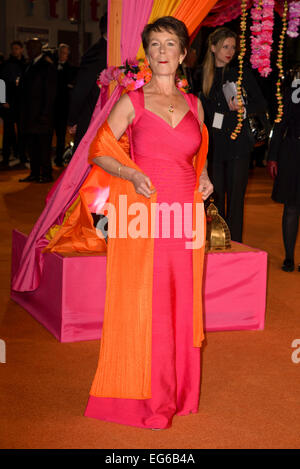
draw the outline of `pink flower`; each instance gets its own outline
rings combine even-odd
[[[262,43],[266,42],[267,43],[271,44],[273,42],[272,37],[272,33],[271,35],[269,31],[263,31],[260,36],[261,42]]]
[[[300,3],[296,1],[294,1],[289,4],[289,21],[288,25],[287,34],[291,37],[296,37],[299,35],[300,15]]]
[[[261,61],[261,66],[264,67],[268,67],[270,64],[270,59],[268,58],[263,58]]]
[[[135,85],[135,89],[137,89],[143,86],[144,86],[145,82],[144,83],[144,79],[138,79],[140,80],[136,80]]]
[[[264,8],[270,6],[272,6],[274,9],[274,5],[275,1],[273,0],[263,0],[263,4]]]
[[[260,37],[258,36],[252,36],[251,38],[251,42],[253,45],[254,46],[260,45]]]
[[[256,24],[250,27],[251,31],[255,32],[259,32],[263,29],[262,28],[260,24]]]
[[[108,86],[111,81],[112,81],[113,77],[113,71],[115,67],[108,67],[107,69],[103,70],[99,77],[99,84],[104,86]]]
[[[268,21],[263,21],[262,26],[263,29],[266,30],[264,29],[268,29],[272,31],[273,31],[273,27],[274,23],[273,21],[267,20]]]
[[[259,67],[259,61],[255,60],[251,60],[252,66],[255,70],[256,69]]]
[[[122,79],[120,83],[122,86],[126,88],[132,81],[132,79],[126,75],[122,78]]]
[[[273,15],[274,7],[274,3],[273,1],[273,6],[269,6],[265,5],[265,1],[264,3],[262,16],[265,17],[271,17],[272,19]]]
[[[299,33],[297,32],[293,32],[295,31],[288,30],[287,33],[289,36],[290,37],[294,38],[298,37]]]
[[[263,67],[265,68],[260,68],[258,69],[260,74],[262,75],[260,76],[267,77],[272,71],[273,70],[269,67]]]
[[[250,61],[253,68],[258,68],[259,72],[262,76],[266,76],[271,72],[270,63],[271,45],[273,42],[272,33],[273,35],[274,17],[273,19],[275,0],[263,0],[262,5],[262,9],[260,9],[260,0],[254,0],[251,15],[254,24],[250,28],[252,32],[251,39],[251,56]]]
[[[253,10],[251,12],[251,16],[253,20],[257,20],[260,21],[262,17],[261,11]]]
[[[271,51],[271,46],[267,44],[263,44],[262,46],[261,44],[261,49],[262,53],[266,53],[266,54],[270,55]]]
[[[124,92],[137,89],[143,86],[151,80],[152,74],[151,70],[146,62],[142,61],[137,65],[133,66],[127,61],[125,66],[115,67],[109,67],[102,72],[97,80],[98,87],[101,87],[105,85],[109,85],[110,82],[115,80],[124,88]],[[188,87],[188,83],[184,75],[180,80],[180,84],[176,83],[176,85],[184,91],[187,91]],[[128,70],[128,65],[133,68]]]

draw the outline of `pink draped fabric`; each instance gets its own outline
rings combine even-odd
[[[38,287],[43,269],[43,255],[40,250],[48,244],[45,235],[51,226],[61,222],[64,214],[76,196],[83,182],[87,176],[91,168],[88,162],[88,153],[90,144],[99,128],[106,119],[116,101],[120,98],[123,89],[118,85],[102,109],[101,93],[94,111],[90,125],[85,135],[81,141],[71,161],[62,176],[52,189],[47,199],[47,203],[29,236],[22,254],[18,270],[12,279],[12,289],[16,291],[33,291]],[[122,61],[126,61],[126,57],[136,56],[140,42],[140,34],[150,15],[153,0],[126,0],[122,3],[126,6],[126,15],[122,15]]]
[[[153,0],[123,0],[122,9],[122,23],[121,46],[121,56],[122,64],[125,64],[126,58],[130,61],[134,61],[141,42],[141,34],[144,28],[147,23],[151,13],[153,2]]]
[[[207,16],[196,31],[193,33],[192,37],[194,38],[199,30],[201,26],[209,27],[213,27],[220,26],[226,23],[231,21],[239,16],[241,12],[241,4],[240,0],[219,0],[215,6],[211,10]],[[278,14],[282,15],[283,8],[284,4],[284,0],[276,0],[275,5],[275,10]],[[247,10],[253,6],[253,0],[247,0]],[[290,0],[287,1],[290,2]]]
[[[98,102],[94,114],[94,118],[67,168],[64,172],[62,177],[56,186],[43,211],[33,228],[29,236],[22,254],[19,269],[12,280],[12,289],[18,291],[30,291],[34,290],[38,287],[42,273],[43,267],[43,255],[39,249],[45,247],[48,243],[44,236],[52,225],[56,224],[78,192],[83,182],[91,169],[88,163],[88,154],[90,143],[94,137],[99,127],[102,125],[114,104],[121,97],[121,88],[117,87],[103,109],[99,111]]]
[[[193,33],[190,38],[190,42],[191,44],[199,32],[200,28],[204,26],[207,27],[215,27],[224,25],[224,24],[233,20],[240,16],[241,10],[241,4],[240,0],[219,0],[215,6],[211,10],[207,16],[199,26]],[[278,14],[282,16],[283,8],[284,4],[284,0],[276,0],[275,6],[275,10]],[[253,0],[248,0],[247,5],[247,9],[250,9],[253,5]]]
[[[226,0],[222,0],[211,10],[209,14],[202,23],[201,26],[212,27],[220,26],[235,19],[241,15],[241,4],[240,0],[230,1]],[[247,8],[251,8],[254,0],[247,0]]]
[[[202,26],[209,27],[214,27],[221,26],[237,18],[241,13],[241,4],[240,0],[219,0],[216,5],[212,8],[207,16],[193,33],[190,38],[190,42],[191,44],[199,32]],[[248,0],[247,5],[247,9],[251,8],[253,4],[253,0]]]

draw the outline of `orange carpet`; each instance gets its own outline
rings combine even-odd
[[[300,444],[300,365],[292,362],[292,341],[300,338],[300,272],[285,273],[280,270],[283,254],[281,235],[281,220],[282,206],[271,202],[270,195],[272,184],[264,169],[257,168],[251,172],[246,200],[244,240],[245,244],[267,250],[269,257],[266,326],[264,331],[251,331],[207,333],[202,355],[202,382],[199,414],[182,417],[174,417],[172,429],[156,432],[85,418],[83,414],[98,358],[99,342],[93,341],[70,344],[61,344],[23,309],[9,299],[11,231],[14,227],[28,233],[42,209],[49,185],[19,184],[17,179],[26,172],[0,172],[1,199],[0,203],[1,255],[0,279],[1,297],[0,338],[6,341],[6,364],[0,364],[0,448],[105,448],[109,449],[220,448],[298,448]],[[296,261],[300,262],[299,244],[296,250]]]

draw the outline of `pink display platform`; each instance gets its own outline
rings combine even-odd
[[[32,292],[21,292],[11,291],[11,298],[25,309],[61,342],[70,342],[99,339],[101,335],[103,320],[106,284],[106,256],[97,254],[84,254],[64,255],[56,253],[46,253],[45,258],[43,275],[38,289]],[[206,254],[204,273],[204,322],[206,331],[244,330],[258,330],[264,328],[267,270],[267,253],[236,243],[232,243],[232,248],[226,251],[218,252],[210,252]],[[18,266],[20,257],[27,238],[24,234],[14,230],[12,240],[12,277]]]

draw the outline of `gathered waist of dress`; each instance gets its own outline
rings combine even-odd
[[[188,160],[183,158],[180,160],[175,158],[173,159],[170,157],[166,158],[163,154],[162,156],[158,155],[154,157],[147,155],[141,155],[135,153],[134,158],[135,163],[143,170],[143,167],[148,168],[152,171],[157,171],[161,172],[167,171],[171,174],[178,174],[182,173],[182,178],[189,173],[192,174],[196,174],[192,159]]]
[[[163,165],[168,163],[171,164],[188,165],[193,167],[193,161],[194,155],[183,153],[185,152],[178,152],[178,148],[176,149],[171,149],[167,152],[162,148],[158,149],[153,147],[153,151],[149,154],[149,150],[144,153],[140,151],[141,152],[134,152],[135,160],[142,159],[146,159],[153,163],[158,163]]]
[[[192,164],[185,161],[179,162],[176,161],[172,163],[170,160],[156,159],[135,155],[135,162],[139,167],[150,179],[157,191],[159,200],[165,199],[167,201],[192,201],[196,183],[196,173]]]

